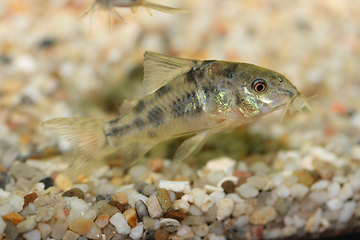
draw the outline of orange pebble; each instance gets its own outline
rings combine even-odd
[[[9,221],[15,225],[16,225],[24,220],[24,217],[23,217],[17,213],[10,213],[6,215],[5,215],[2,217],[4,221]]]

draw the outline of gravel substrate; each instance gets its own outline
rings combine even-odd
[[[68,239],[147,239],[211,239],[276,239],[285,238],[304,239],[339,235],[359,230],[360,206],[360,84],[358,71],[360,59],[360,3],[352,0],[294,1],[271,0],[257,1],[222,1],[218,0],[156,1],[162,4],[190,9],[188,15],[170,15],[153,11],[151,18],[143,8],[133,15],[129,9],[118,9],[126,24],[115,22],[113,33],[109,33],[107,13],[94,12],[90,32],[88,16],[80,21],[75,20],[92,2],[83,0],[30,1],[12,0],[0,0],[0,237],[7,240]],[[151,151],[144,161],[125,170],[120,155],[111,156],[88,175],[80,177],[71,188],[53,184],[59,173],[65,170],[71,157],[71,145],[41,132],[41,122],[56,117],[100,117],[113,118],[119,115],[117,103],[127,98],[135,98],[142,95],[142,58],[145,50],[194,59],[218,59],[249,62],[282,72],[307,96],[318,94],[310,103],[317,117],[306,111],[286,116],[283,122],[279,123],[281,112],[276,112],[230,133],[221,133],[210,138],[202,151],[180,166],[173,166],[169,160],[182,139],[161,144]]]

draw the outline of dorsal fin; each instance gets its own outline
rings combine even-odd
[[[144,55],[144,81],[143,83],[147,93],[149,94],[155,91],[164,85],[175,77],[201,65],[202,61],[198,60],[184,59],[182,58],[172,57],[156,53],[146,51]]]

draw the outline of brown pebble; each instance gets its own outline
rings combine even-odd
[[[173,210],[168,211],[165,215],[164,218],[170,218],[178,220],[180,222],[186,217],[185,213],[184,213],[181,211]]]
[[[70,223],[69,229],[80,234],[85,235],[88,233],[91,228],[93,224],[93,221],[90,219],[83,217],[79,217],[75,219]]]
[[[24,220],[24,217],[20,215],[17,213],[10,213],[8,214],[7,214],[3,216],[2,217],[4,221],[8,221],[14,224],[15,225],[16,225]]]
[[[124,217],[128,223],[131,228],[133,228],[137,226],[138,222],[137,213],[135,209],[134,208],[130,208],[126,210],[123,214]]]
[[[168,238],[169,234],[170,233],[166,230],[162,228],[160,229],[158,229],[154,231],[154,239],[157,240],[166,240]]]
[[[262,239],[263,235],[263,231],[264,227],[263,225],[258,225],[254,226],[251,226],[250,231],[252,238],[253,239]]]
[[[231,181],[227,181],[223,182],[221,186],[224,190],[224,191],[226,194],[233,193],[235,192],[235,188],[236,188],[235,184]]]
[[[298,183],[302,184],[308,187],[310,187],[313,183],[317,181],[316,177],[308,171],[304,170],[297,170],[293,172],[293,176],[299,177],[298,178]]]
[[[162,207],[164,213],[166,214],[169,210],[173,208],[173,204],[172,203],[169,195],[166,189],[164,188],[160,188],[157,192],[157,198],[161,207]]]
[[[155,158],[151,160],[150,160],[147,165],[148,165],[149,169],[154,172],[161,172],[164,166],[163,159],[161,158]]]
[[[62,194],[62,197],[76,197],[80,199],[84,199],[85,195],[83,191],[78,188],[73,188],[67,191]]]
[[[115,193],[112,197],[112,200],[120,202],[122,204],[126,205],[128,202],[128,194],[127,194],[123,192],[119,192]]]
[[[125,206],[122,204],[120,202],[111,200],[108,204],[117,208],[121,211],[122,214],[125,210]]]
[[[70,209],[64,209],[64,215],[67,216],[69,215],[70,211]]]
[[[34,192],[29,194],[25,196],[24,197],[24,203],[23,207],[26,207],[29,203],[33,202],[37,197],[38,199],[38,195]]]

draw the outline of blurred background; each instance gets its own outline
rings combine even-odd
[[[187,8],[191,13],[180,15],[152,11],[152,18],[143,7],[133,15],[129,8],[116,8],[126,23],[114,20],[114,30],[110,32],[109,16],[106,11],[97,11],[82,18],[76,19],[92,4],[92,0],[1,0],[0,5],[0,157],[4,166],[9,167],[15,158],[38,157],[52,151],[67,152],[71,147],[68,143],[57,140],[41,132],[41,122],[56,117],[104,117],[111,118],[119,116],[118,105],[125,99],[143,96],[142,82],[143,74],[142,62],[144,51],[152,51],[179,57],[199,59],[213,59],[253,63],[283,73],[306,96],[319,95],[309,102],[317,116],[313,117],[308,110],[285,117],[284,121],[280,123],[281,110],[230,133],[221,133],[208,141],[198,159],[206,159],[219,155],[227,155],[237,159],[254,154],[263,154],[285,148],[294,149],[305,149],[313,144],[323,146],[339,155],[347,154],[359,145],[360,115],[360,83],[359,79],[360,47],[360,2],[351,0],[293,1],[269,0],[156,0],[157,3],[173,7]],[[170,157],[182,139],[156,147],[150,154]]]

